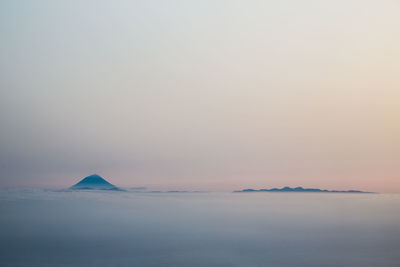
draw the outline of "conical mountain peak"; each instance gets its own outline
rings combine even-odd
[[[71,187],[71,189],[91,190],[91,189],[100,190],[118,190],[119,188],[110,183],[100,176],[101,175],[94,174],[84,178],[76,184]]]

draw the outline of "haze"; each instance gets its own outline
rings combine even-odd
[[[253,267],[273,266],[278,267],[338,267],[362,266],[367,267],[398,267],[400,259],[399,251],[400,243],[400,194],[352,194],[284,193],[238,194],[221,192],[205,193],[152,193],[97,191],[56,191],[36,189],[0,189],[0,213],[8,216],[0,216],[0,261],[2,266],[47,267],[69,266],[80,267],[94,266],[147,267],[165,266],[172,267],[236,267],[240,266]]]
[[[396,1],[249,1],[5,1],[0,2],[0,186],[68,187],[87,175],[98,173],[117,186],[144,186],[154,189],[231,190],[235,189],[292,186],[315,187],[325,189],[354,189],[383,192],[400,192],[400,89],[400,3]]]

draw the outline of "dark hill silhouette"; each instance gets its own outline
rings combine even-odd
[[[108,182],[103,178],[96,174],[94,174],[87,177],[86,177],[76,184],[71,187],[70,188],[70,189],[79,190],[120,190],[119,188]]]
[[[313,192],[332,193],[370,193],[372,192],[367,192],[355,190],[339,191],[341,190],[325,190],[312,188],[294,187],[296,188],[286,187],[282,187],[284,188],[260,189],[246,189],[235,191],[233,192]]]

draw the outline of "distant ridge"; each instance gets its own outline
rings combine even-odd
[[[233,192],[313,192],[332,193],[373,193],[371,192],[367,192],[355,190],[339,191],[341,190],[325,190],[312,188],[294,187],[296,188],[286,187],[282,187],[284,188],[260,189],[246,189],[235,191]]]
[[[96,174],[94,174],[84,178],[76,184],[70,187],[70,189],[77,190],[122,190],[110,183],[100,176]]]

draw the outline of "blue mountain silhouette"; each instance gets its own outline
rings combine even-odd
[[[313,188],[309,188],[297,187],[293,188],[289,187],[282,187],[284,188],[260,189],[246,189],[235,191],[233,192],[313,192],[332,193],[370,193],[372,192],[367,192],[355,190],[347,190],[343,191],[337,190],[325,190]]]
[[[93,174],[83,179],[76,184],[71,187],[70,188],[70,189],[79,190],[120,190],[119,188],[108,182],[103,178],[97,174]]]

